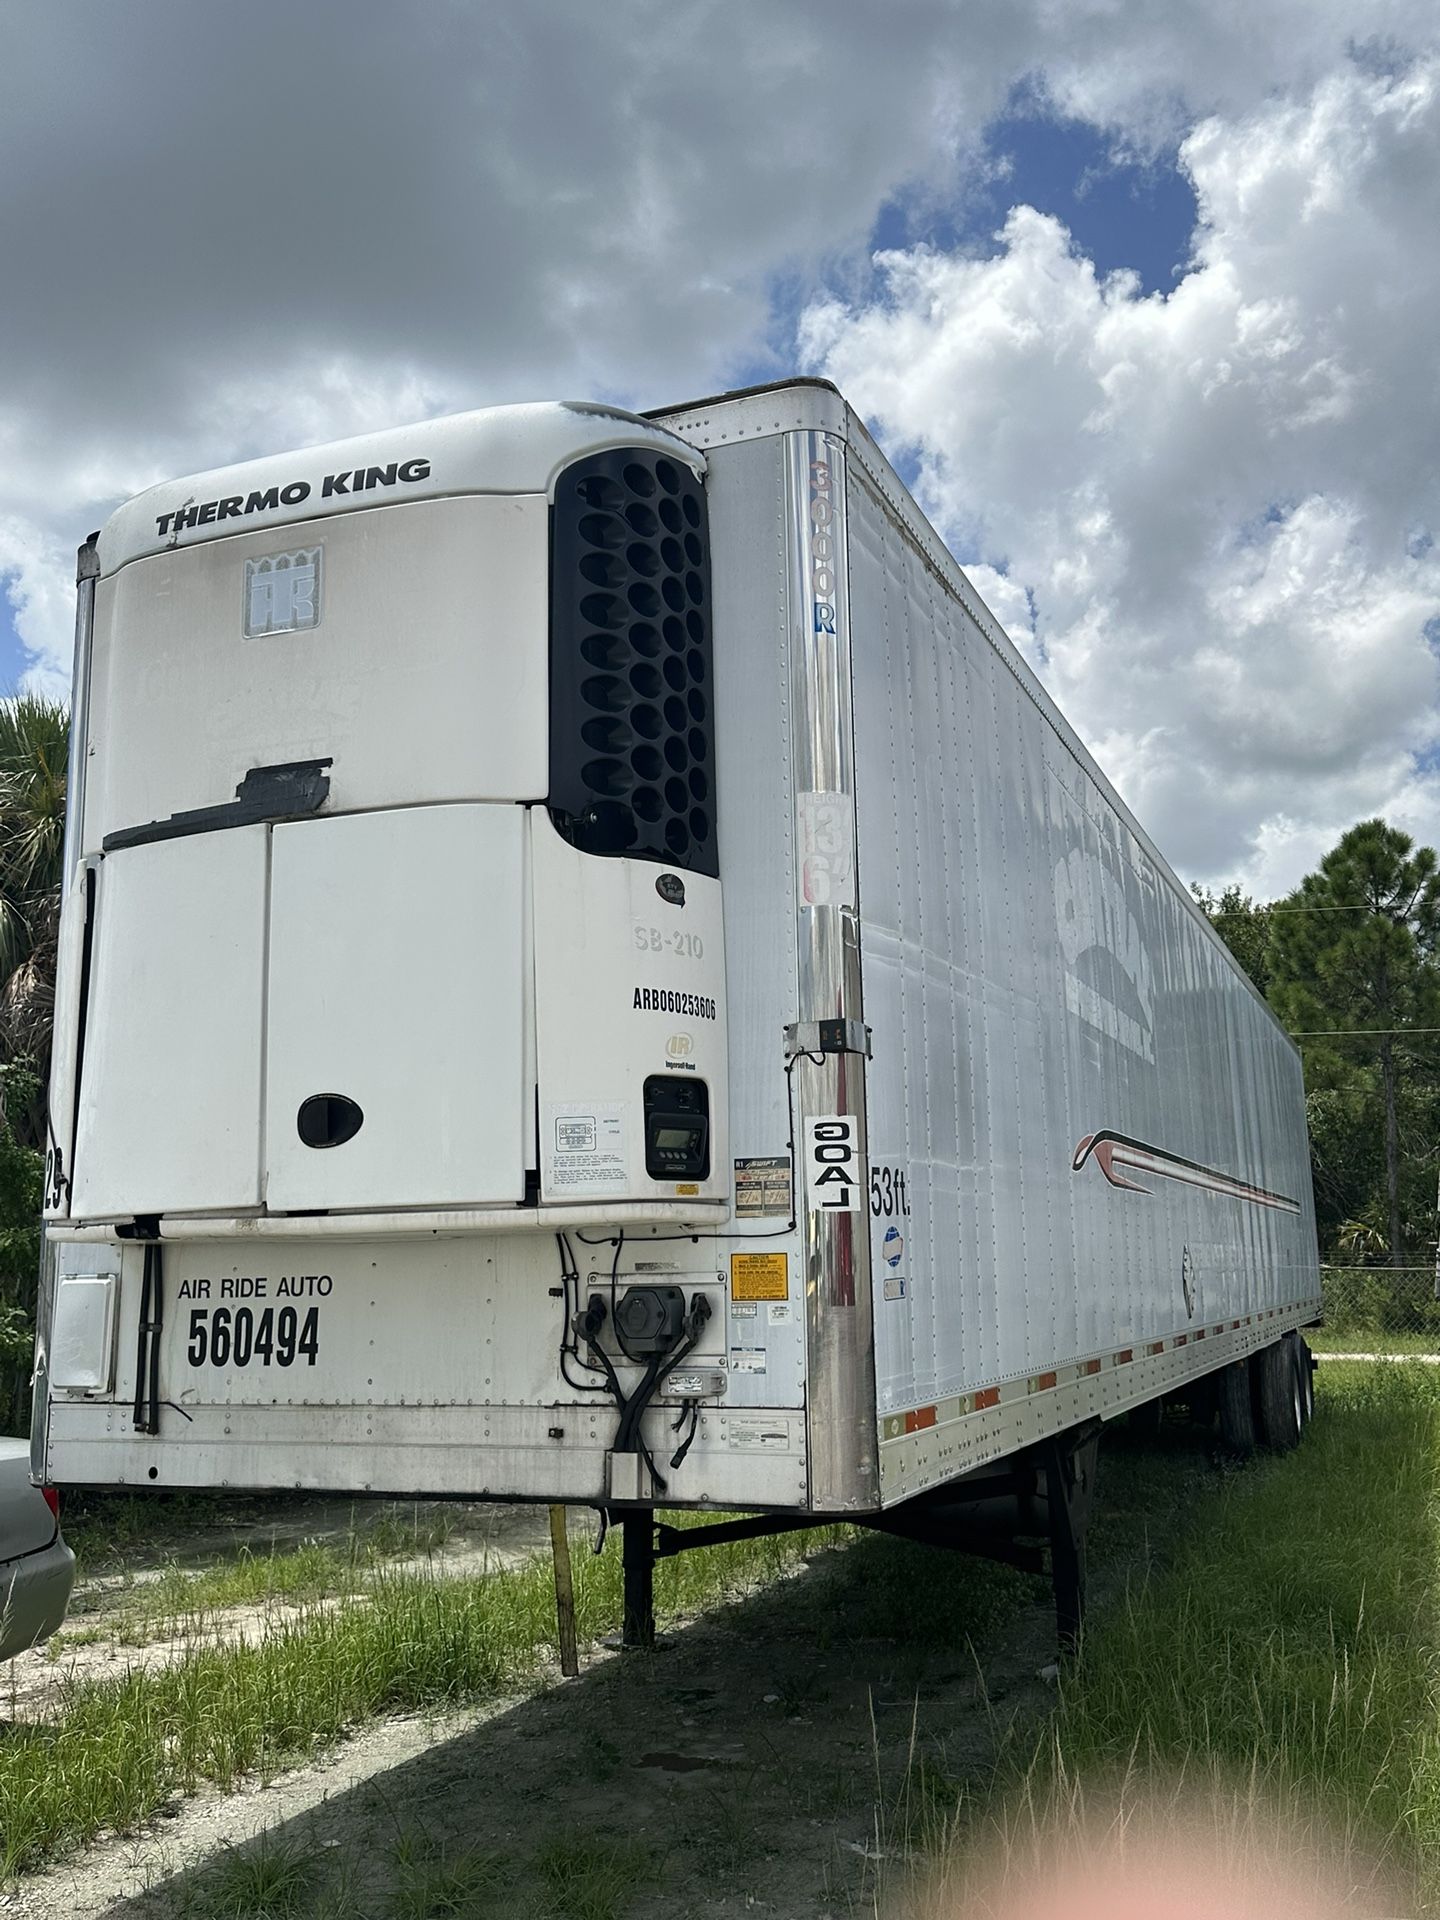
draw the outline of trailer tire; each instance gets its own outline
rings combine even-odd
[[[1308,1426],[1314,1414],[1314,1393],[1313,1384],[1314,1362],[1308,1345],[1300,1331],[1292,1331],[1286,1338],[1299,1384],[1299,1406],[1301,1431]]]
[[[1222,1444],[1230,1452],[1241,1458],[1248,1458],[1255,1452],[1257,1441],[1249,1369],[1246,1362],[1240,1361],[1219,1370],[1214,1377],[1216,1403]]]
[[[1258,1439],[1269,1451],[1280,1452],[1291,1450],[1298,1444],[1302,1423],[1302,1390],[1290,1343],[1282,1337],[1251,1357]]]

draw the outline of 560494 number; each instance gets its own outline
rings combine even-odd
[[[259,1308],[218,1306],[191,1309],[186,1361],[193,1367],[211,1366],[245,1368],[251,1365],[290,1367],[300,1357],[313,1368],[318,1354],[318,1307],[309,1307],[301,1320],[299,1310],[292,1306]]]

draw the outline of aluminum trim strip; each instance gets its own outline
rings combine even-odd
[[[1072,1363],[1041,1376],[1012,1379],[920,1407],[887,1414],[879,1421],[882,1505],[889,1506],[1001,1458],[1090,1417],[1110,1418],[1251,1353],[1319,1317],[1322,1302],[1317,1297],[1245,1316],[1226,1327],[1210,1327],[1203,1354],[1193,1354],[1195,1333],[1175,1334],[1148,1344],[1142,1354],[1129,1347]]]
[[[806,429],[785,436],[785,506],[789,537],[788,623],[791,662],[792,768],[796,836],[797,1022],[863,1022],[856,846],[854,747],[844,444],[839,435]],[[808,1443],[811,1505],[831,1511],[873,1508],[879,1499],[879,1482],[865,1134],[865,1059],[856,1053],[804,1053],[792,1061],[798,1139],[811,1116],[855,1116],[860,1204],[856,1211],[819,1211],[801,1194],[802,1267],[806,1306]]]

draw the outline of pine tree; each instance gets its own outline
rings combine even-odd
[[[1291,1030],[1320,1035],[1312,1051],[1377,1065],[1384,1119],[1385,1202],[1391,1263],[1404,1263],[1400,1182],[1400,1111],[1403,1092],[1419,1071],[1431,1072],[1436,1056],[1435,1038],[1423,1029],[1440,1027],[1440,864],[1432,848],[1415,848],[1409,837],[1376,818],[1353,827],[1271,917],[1269,998]]]

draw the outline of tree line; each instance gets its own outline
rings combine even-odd
[[[1440,881],[1436,854],[1378,818],[1352,827],[1289,896],[1260,904],[1233,885],[1214,895],[1196,888],[1197,898],[1223,940],[1302,1048],[1318,1231],[1322,1250],[1396,1266],[1425,1265],[1434,1257],[1440,1148]]]
[[[1381,819],[1356,824],[1283,901],[1258,902],[1234,886],[1195,895],[1223,941],[1303,1049],[1317,1219],[1322,1250],[1377,1264],[1428,1264],[1434,1239],[1440,1144],[1440,870],[1436,855]],[[25,1423],[35,1294],[64,836],[68,717],[62,705],[25,694],[0,702],[0,1433]]]

